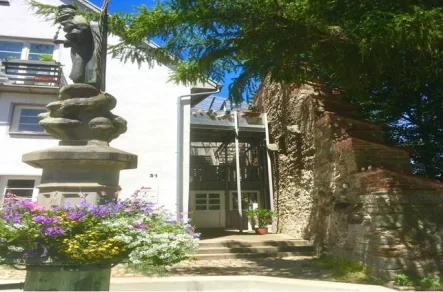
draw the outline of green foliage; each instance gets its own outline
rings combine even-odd
[[[249,104],[248,109],[248,111],[253,112],[259,112],[261,111],[259,107],[257,105],[253,104]]]
[[[371,277],[368,268],[365,264],[358,262],[350,261],[345,259],[324,255],[317,260],[317,264],[319,268],[326,269],[330,271],[333,277],[340,281],[361,283],[374,284],[381,284],[381,282],[376,280]]]
[[[394,283],[395,285],[400,286],[412,286],[415,284],[409,278],[406,274],[396,274],[395,276]]]
[[[170,79],[174,82],[188,85],[206,81],[210,78],[222,83],[224,74],[235,72],[239,74],[230,87],[230,100],[235,104],[241,101],[244,96],[253,96],[256,90],[256,84],[269,74],[272,81],[297,84],[312,80],[344,90],[349,100],[362,105],[365,117],[387,126],[386,139],[397,145],[410,148],[414,151],[412,156],[415,172],[443,180],[443,49],[443,2],[436,0],[329,0],[196,0],[192,1],[174,0],[162,0],[151,9],[143,5],[135,8],[132,13],[116,13],[109,18],[109,30],[121,38],[121,43],[110,47],[112,54],[123,56],[124,61],[153,64],[154,59],[176,67]],[[57,11],[52,7],[30,0],[31,5],[37,8],[37,14],[49,17]],[[165,45],[161,48],[143,44],[151,38],[160,38]],[[98,14],[85,14],[88,19],[97,19]]]
[[[413,287],[413,286],[418,287],[422,289],[433,289],[440,288],[441,284],[439,280],[432,277],[426,277],[419,279],[411,279],[405,274],[397,274],[395,277],[394,284],[398,286],[402,286]]]
[[[432,289],[439,288],[441,285],[439,281],[439,280],[429,277],[425,277],[419,281],[419,286],[423,289]]]
[[[252,210],[246,210],[246,214],[250,217],[252,226],[258,225],[258,227],[266,227],[271,224],[272,224],[272,218],[275,214],[275,212],[270,210],[264,209],[256,209]]]
[[[17,58],[13,56],[9,56],[8,55],[7,60],[13,60]]]
[[[42,61],[54,61],[54,59],[52,55],[48,54],[43,54],[39,56],[39,60]]]

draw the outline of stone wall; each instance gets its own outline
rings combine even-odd
[[[313,178],[314,139],[315,109],[309,88],[284,87],[278,84],[273,84],[262,88],[257,98],[257,102],[267,110],[270,127],[270,137],[281,149],[277,152],[272,152],[271,157],[273,168],[275,206],[279,213],[278,219],[275,226],[278,232],[292,235],[299,238],[305,237],[305,229],[308,224],[312,208]],[[270,95],[273,99],[267,99]],[[292,131],[288,131],[289,126]]]
[[[255,100],[269,115],[270,140],[279,146],[278,152],[273,152],[273,170],[275,189],[275,206],[279,214],[276,224],[277,231],[298,237],[312,240],[319,253],[326,252],[367,263],[374,274],[390,279],[397,273],[405,271],[414,274],[422,275],[438,274],[441,269],[443,222],[443,183],[412,175],[408,151],[385,144],[381,127],[359,118],[359,107],[342,101],[337,93],[314,84],[297,87],[282,85],[264,81]]]

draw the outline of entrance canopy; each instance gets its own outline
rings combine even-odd
[[[191,116],[191,142],[229,142],[234,140],[236,129],[238,132],[238,142],[253,144],[259,143],[265,140],[265,131],[264,114],[258,113],[253,113],[239,112],[235,111],[231,113],[225,111],[217,112],[210,110],[206,111],[197,109],[192,109]]]
[[[195,108],[191,109],[190,126],[190,132],[191,152],[193,156],[191,164],[191,188],[190,213],[196,225],[203,227],[233,227],[237,226],[239,230],[249,229],[247,216],[243,211],[254,206],[273,209],[273,202],[272,187],[272,179],[270,175],[270,162],[266,147],[269,143],[267,132],[267,117],[265,113],[242,111],[242,109],[228,110],[224,108],[217,110],[210,109],[215,103],[213,99],[208,108]]]

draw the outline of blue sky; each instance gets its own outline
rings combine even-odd
[[[151,8],[156,2],[152,0],[111,0],[109,9],[111,13],[122,11],[129,12],[133,11],[135,6],[145,5]],[[233,74],[229,74],[225,76],[224,86],[222,92],[216,96],[223,97],[228,97],[228,89],[231,79],[236,76]],[[104,0],[90,0],[91,2],[100,7],[102,6]]]

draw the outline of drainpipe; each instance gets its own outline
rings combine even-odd
[[[223,87],[219,85],[216,85],[216,90],[212,91],[197,93],[182,95],[177,97],[178,113],[178,131],[177,135],[178,140],[177,147],[177,165],[178,163],[177,172],[177,196],[176,198],[178,210],[177,219],[180,219],[180,213],[182,213],[181,219],[188,220],[189,204],[189,180],[190,138],[184,141],[185,127],[189,134],[190,132],[190,112],[186,113],[188,115],[186,118],[184,111],[185,105],[191,104],[191,96],[208,95],[220,93]],[[187,177],[186,184],[184,184],[184,178]],[[184,155],[185,146],[187,150]],[[185,119],[187,122],[187,127],[185,124]],[[187,166],[185,170],[184,166]]]

